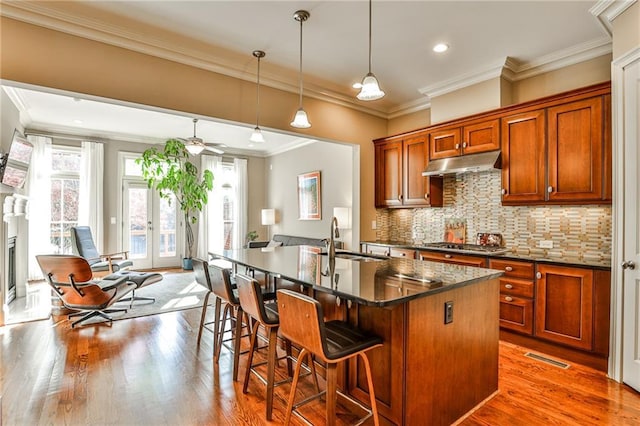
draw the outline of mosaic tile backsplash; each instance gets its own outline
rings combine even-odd
[[[476,234],[482,232],[500,233],[503,237],[503,245],[516,253],[552,258],[575,257],[598,261],[610,261],[612,237],[611,206],[501,206],[501,179],[500,170],[444,176],[444,208],[398,209],[377,209],[377,240],[398,241],[418,245],[427,242],[443,241],[445,220],[449,218],[466,219],[466,241],[475,244]],[[553,240],[553,249],[540,248],[538,243],[543,240]]]

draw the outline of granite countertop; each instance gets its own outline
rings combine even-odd
[[[570,266],[599,268],[608,269],[612,268],[610,259],[594,259],[576,255],[575,256],[563,255],[559,253],[555,254],[551,252],[542,252],[538,253],[530,250],[524,250],[509,249],[504,253],[474,253],[464,252],[467,254],[498,259],[512,259],[526,261],[532,261],[542,263],[551,263],[562,264]],[[447,252],[461,252],[453,249],[427,247],[399,241],[387,241],[377,240],[375,241],[362,241],[363,244],[370,244],[418,250],[440,251]]]
[[[503,271],[419,260],[370,256],[352,252],[338,251],[333,270],[329,268],[328,256],[320,252],[317,247],[303,246],[286,246],[282,247],[211,251],[209,254],[214,258],[221,258],[241,266],[246,266],[301,285],[319,291],[330,293],[343,300],[371,306],[390,306],[468,285],[479,284],[502,275]]]

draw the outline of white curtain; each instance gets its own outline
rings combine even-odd
[[[54,252],[51,246],[50,236],[51,232],[50,226],[51,216],[51,191],[50,176],[52,149],[52,138],[40,136],[28,136],[28,139],[34,146],[26,184],[26,194],[29,198],[29,211],[28,232],[29,236],[28,257],[28,280],[44,279],[35,256],[39,254],[49,254]]]
[[[79,206],[79,211],[78,224],[90,226],[96,247],[101,254],[103,250],[104,239],[103,228],[103,188],[104,166],[104,149],[103,144],[99,143],[83,141],[81,145],[81,163],[79,197],[80,201]]]
[[[239,249],[243,247],[248,225],[248,219],[247,215],[248,211],[248,184],[247,163],[247,159],[238,159],[237,157],[234,161],[235,177],[236,175],[235,194],[234,225],[233,246],[234,249]]]
[[[219,249],[223,248],[223,203],[221,187],[222,161],[222,156],[201,155],[201,171],[210,170],[214,176],[213,190],[209,192],[208,204],[204,206],[199,218],[197,256],[202,259],[208,259],[208,252],[212,249]]]

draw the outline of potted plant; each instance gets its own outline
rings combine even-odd
[[[184,215],[186,250],[186,255],[183,260],[183,269],[192,269],[191,259],[193,254],[194,236],[192,227],[197,221],[197,215],[208,202],[208,192],[213,188],[213,174],[208,170],[203,171],[202,178],[198,174],[198,169],[189,159],[189,153],[185,147],[184,143],[176,139],[170,139],[165,142],[164,150],[153,147],[145,150],[140,158],[136,160],[137,164],[141,165],[142,175],[149,188],[155,188],[159,193],[160,197],[172,201],[170,194],[174,195],[180,209]]]

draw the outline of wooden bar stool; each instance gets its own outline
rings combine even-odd
[[[216,337],[218,333],[220,320],[220,301],[213,291],[212,285],[209,272],[209,265],[207,261],[197,258],[193,258],[192,261],[195,279],[196,283],[202,286],[208,290],[203,301],[202,312],[200,321],[197,341],[197,345],[200,345],[202,334],[204,329],[212,332],[214,336],[213,345],[213,352],[216,353],[217,343],[217,339]],[[205,322],[208,306],[209,308],[209,299],[211,295],[214,295],[215,301],[215,313],[214,320],[209,322]],[[208,327],[213,324],[214,328],[212,329]]]
[[[231,273],[229,269],[223,268],[215,264],[209,264],[207,269],[209,274],[212,289],[213,293],[216,297],[215,308],[215,322],[220,316],[221,305],[225,303],[221,321],[215,324],[214,328],[215,362],[218,363],[220,358],[221,348],[227,341],[232,340],[232,347],[225,346],[233,352],[233,380],[237,380],[241,338],[250,336],[247,334],[242,336],[242,329],[249,324],[248,317],[243,311],[231,280]],[[226,325],[228,321],[231,325],[231,329],[232,335],[231,339],[224,339],[224,334],[227,332]],[[248,321],[243,322],[244,318]]]
[[[353,357],[360,356],[364,365],[369,389],[371,407],[366,416],[360,420],[358,424],[373,416],[375,426],[379,425],[376,401],[369,362],[365,351],[382,345],[382,339],[378,336],[366,335],[348,323],[341,321],[334,321],[324,322],[322,308],[319,302],[311,297],[288,290],[278,290],[277,295],[280,324],[280,330],[283,336],[302,347],[296,366],[285,419],[285,425],[289,425],[292,412],[299,416],[308,423],[307,419],[297,412],[298,407],[326,394],[326,425],[335,425],[336,413],[336,402],[338,394],[365,409],[358,401],[338,391],[337,386],[337,363]],[[300,366],[303,360],[312,353],[326,363],[326,390],[304,400],[294,406],[295,394],[300,372]]]
[[[243,388],[243,393],[247,393],[249,379],[252,372],[266,385],[266,419],[271,421],[272,417],[274,387],[291,381],[293,373],[290,341],[285,339],[286,356],[282,358],[277,358],[277,333],[279,326],[279,320],[276,301],[265,302],[260,283],[254,278],[244,275],[237,275],[238,296],[243,310],[256,321],[253,325],[251,340]],[[268,347],[267,360],[256,364],[253,363],[254,354],[259,349],[257,345],[258,330],[260,325],[264,327],[267,335]],[[275,369],[277,361],[283,358],[287,360],[287,371],[289,379],[275,382]],[[267,363],[267,373],[266,378],[259,373],[256,368]]]

